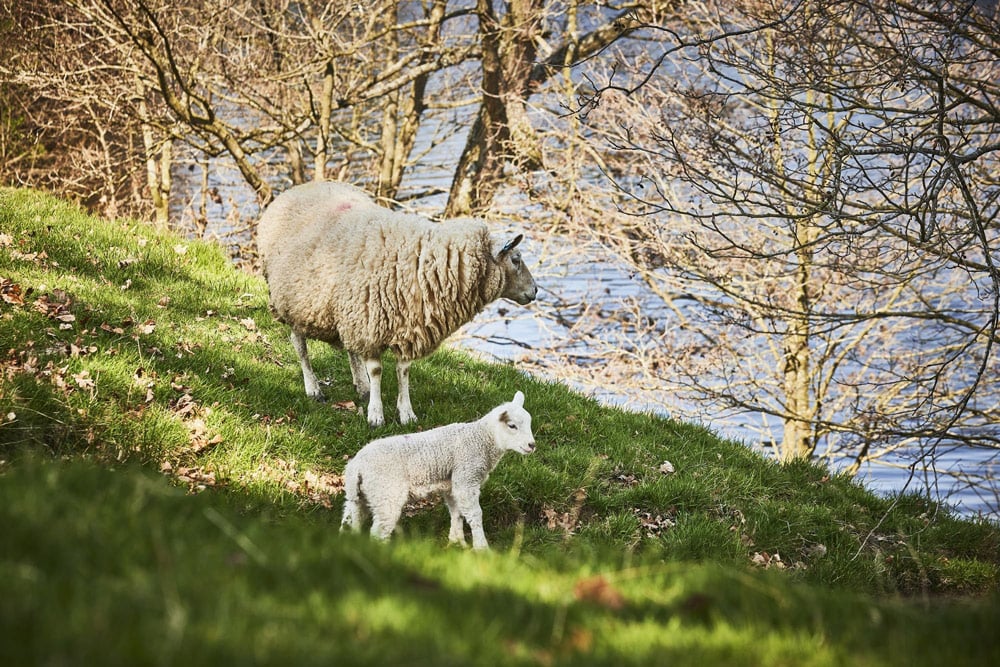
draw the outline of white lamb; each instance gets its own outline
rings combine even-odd
[[[518,390],[512,402],[502,404],[477,421],[447,425],[423,432],[389,437],[372,441],[360,450],[345,468],[345,502],[342,527],[360,530],[369,510],[373,518],[371,536],[384,540],[393,532],[405,504],[411,498],[419,498],[435,492],[442,494],[451,516],[450,541],[465,545],[463,517],[470,527],[474,549],[487,549],[488,545],[484,532],[479,498],[481,486],[507,450],[529,455],[535,447],[530,414],[523,408],[524,394]]]
[[[381,395],[381,353],[390,349],[397,358],[398,395],[396,404],[402,424],[416,420],[409,398],[409,367],[412,361],[432,353],[448,335],[470,320],[489,303],[502,297],[524,305],[536,298],[538,288],[516,247],[524,236],[519,234],[504,244],[493,241],[483,220],[465,219],[435,223],[420,216],[391,211],[376,204],[363,190],[340,182],[314,182],[290,188],[271,203],[258,222],[257,240],[270,293],[270,306],[277,319],[292,326],[291,340],[299,358],[307,396],[322,400],[322,393],[308,358],[306,339],[317,339],[348,350],[354,386],[361,396],[369,393],[368,420],[372,428],[385,423]]]

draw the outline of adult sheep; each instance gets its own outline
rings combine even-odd
[[[491,239],[485,221],[465,219],[434,223],[421,216],[392,211],[376,204],[364,191],[347,183],[313,182],[291,188],[276,198],[263,213],[258,224],[258,245],[270,294],[270,308],[277,319],[291,326],[291,340],[299,358],[307,396],[321,400],[323,396],[307,355],[307,339],[320,340],[348,351],[354,386],[362,397],[369,393],[368,422],[373,428],[385,423],[381,394],[381,355],[388,349],[396,355],[398,386],[397,407],[402,424],[416,420],[409,398],[409,365],[434,351],[445,338],[501,296],[523,305],[534,300],[538,288],[516,247],[524,235],[518,234],[504,244]]]

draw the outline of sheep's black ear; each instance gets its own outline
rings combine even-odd
[[[516,247],[523,239],[523,234],[518,234],[511,240],[506,243],[501,250],[498,255],[499,258],[508,253]]]

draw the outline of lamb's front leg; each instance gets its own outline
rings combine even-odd
[[[449,534],[449,542],[464,545],[466,544],[464,534],[464,525],[460,509],[456,500],[452,493],[450,491],[443,493],[444,501],[449,511],[451,519],[451,524]]]
[[[381,394],[381,387],[382,367],[381,360],[377,358],[363,360],[369,377],[370,387],[370,393],[367,417],[370,427],[374,428],[384,425],[384,415]]]
[[[478,485],[464,486],[454,486],[452,491],[462,516],[469,525],[472,536],[472,545],[474,550],[484,550],[489,548],[484,532],[482,518],[482,512],[479,502],[480,489]]]
[[[303,334],[292,328],[291,335],[291,341],[299,359],[303,375],[303,379],[306,393],[309,397],[320,401],[324,398],[317,379],[312,368],[308,357],[307,340]]]

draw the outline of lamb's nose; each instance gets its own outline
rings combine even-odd
[[[535,449],[535,442],[531,442],[527,444],[527,451],[532,453]]]

